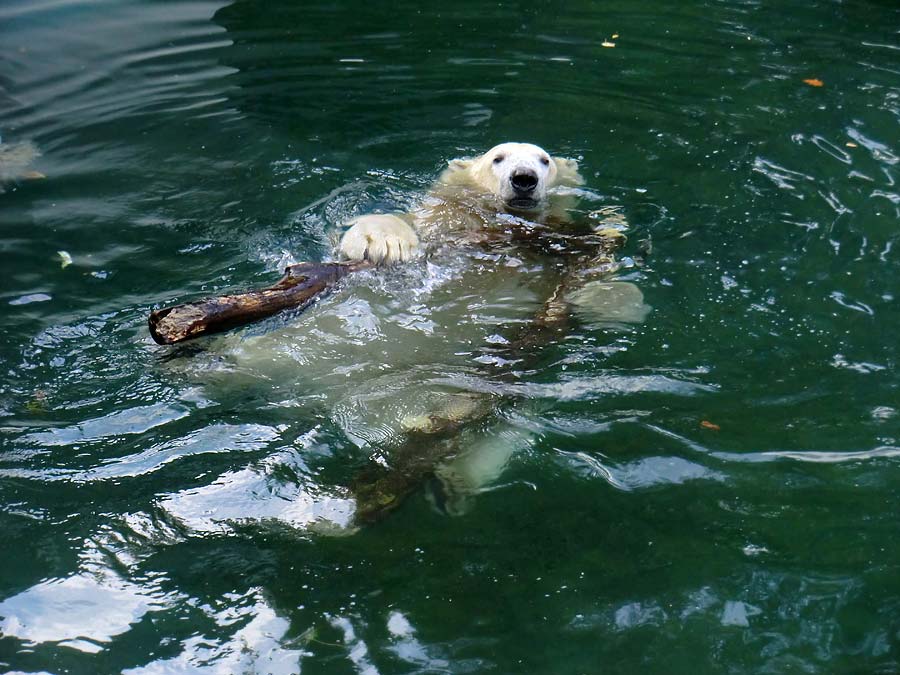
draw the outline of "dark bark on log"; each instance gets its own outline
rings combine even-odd
[[[273,286],[253,291],[216,297],[152,311],[149,317],[150,334],[156,343],[164,345],[173,344],[201,336],[224,331],[265,318],[285,309],[304,307],[349,273],[371,268],[371,262],[356,262],[302,263],[286,268],[284,276]]]

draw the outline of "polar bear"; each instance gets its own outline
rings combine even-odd
[[[488,210],[503,210],[536,216],[547,215],[550,190],[562,186],[578,186],[584,183],[575,160],[552,157],[541,147],[529,143],[507,142],[495,146],[476,159],[455,159],[450,161],[422,209],[410,218],[397,215],[364,215],[352,221],[339,246],[340,253],[348,260],[368,260],[376,264],[402,262],[410,259],[419,250],[420,242],[416,228],[427,231],[437,228],[445,230],[459,224],[461,214],[470,218],[474,215],[470,198],[466,204],[466,197],[483,197],[489,200]]]
[[[419,209],[409,214],[370,214],[353,219],[338,245],[341,256],[351,261],[369,261],[378,265],[410,261],[426,244],[434,257],[481,243],[491,250],[517,251],[515,225],[528,232],[542,225],[566,230],[571,224],[569,209],[572,197],[556,189],[583,185],[576,160],[556,157],[535,144],[505,141],[476,158],[451,160]],[[508,424],[493,427],[492,433],[468,441],[463,449],[447,453],[443,458],[440,451],[399,461],[410,466],[428,465],[426,469],[434,468],[444,487],[444,507],[449,511],[462,512],[469,496],[497,478],[514,451],[532,442],[529,434]],[[554,281],[542,291],[532,282],[530,302],[538,309],[524,322],[559,322],[570,307],[582,314],[625,323],[642,320],[647,310],[639,289],[631,284],[590,277],[582,271],[549,277]],[[489,397],[470,392],[443,392],[434,397],[432,392],[423,392],[430,403],[423,414],[403,416],[398,423],[405,434],[430,435],[464,420],[479,419],[490,406]],[[505,286],[501,279],[510,275],[501,265],[480,265],[477,270],[483,284],[486,277],[493,289],[504,288],[505,299],[525,297],[520,280],[515,290]],[[603,253],[620,244],[623,237],[619,230],[592,228],[606,233],[608,246],[601,246],[601,255],[589,257],[588,263],[611,262]],[[384,496],[376,485],[367,499],[377,502]],[[386,493],[395,488],[396,475],[388,474]],[[462,343],[472,340],[460,329],[458,336]]]
[[[574,187],[583,183],[576,161],[554,157],[529,143],[502,143],[477,158],[451,160],[420,206],[405,214],[368,214],[351,221],[337,248],[345,259],[370,261],[383,267],[349,276],[339,291],[318,301],[316,308],[269,331],[224,336],[218,348],[191,357],[191,365],[205,385],[267,398],[277,407],[305,408],[326,426],[338,425],[344,436],[372,461],[349,486],[359,523],[373,519],[397,506],[405,495],[429,480],[436,503],[447,513],[464,513],[474,495],[494,484],[513,454],[534,442],[520,416],[527,415],[533,398],[519,379],[519,370],[533,368],[540,345],[559,336],[569,305],[601,306],[600,318],[616,324],[641,320],[645,310],[639,290],[630,284],[608,280],[610,236],[597,236],[597,219],[570,217]]]

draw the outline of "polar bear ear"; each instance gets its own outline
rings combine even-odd
[[[553,157],[552,160],[556,167],[556,174],[552,181],[553,186],[561,185],[564,186],[578,186],[584,184],[584,180],[578,171],[578,165],[575,160],[556,157]]]
[[[471,159],[454,159],[447,162],[449,164],[440,177],[440,181],[447,184],[455,184],[464,183],[469,180],[469,173],[475,161]]]
[[[448,162],[448,168],[455,171],[460,170],[467,170],[471,167],[475,160],[467,159],[454,159],[449,161]]]

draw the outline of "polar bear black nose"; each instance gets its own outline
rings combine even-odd
[[[517,193],[529,193],[534,191],[538,183],[538,178],[533,172],[520,172],[513,175],[512,174],[511,181],[512,186]]]

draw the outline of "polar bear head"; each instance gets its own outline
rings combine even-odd
[[[489,192],[500,199],[509,207],[519,209],[537,208],[546,198],[548,190],[561,185],[581,185],[583,180],[579,173],[575,160],[552,157],[540,147],[529,143],[508,142],[497,145],[476,159],[458,159],[450,161],[447,168],[441,177],[441,182],[448,185],[464,185]]]

